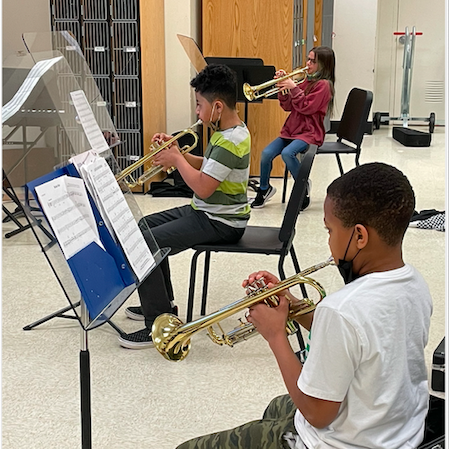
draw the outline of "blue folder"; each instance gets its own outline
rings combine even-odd
[[[98,229],[100,238],[105,250],[93,242],[73,256],[67,261],[78,286],[89,313],[91,320],[95,320],[110,303],[127,287],[138,282],[137,278],[130,266],[121,247],[114,239],[107,228],[91,196],[88,191],[89,199]],[[39,199],[35,191],[36,187],[58,177],[65,175],[81,178],[73,164],[69,164],[26,184],[26,188],[32,193],[40,207]]]

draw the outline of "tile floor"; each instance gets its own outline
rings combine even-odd
[[[232,348],[215,346],[203,332],[192,337],[192,350],[184,361],[177,363],[167,361],[154,349],[135,351],[123,349],[117,344],[117,333],[108,324],[90,332],[92,428],[93,447],[100,449],[171,449],[183,441],[194,436],[228,428],[260,417],[271,398],[286,391],[271,352],[262,338],[256,337]],[[2,238],[2,446],[6,449],[59,448],[81,448],[79,356],[81,331],[76,321],[56,318],[30,331],[23,331],[22,327],[67,305],[66,300],[31,232],[27,231],[8,239]],[[395,165],[409,177],[417,197],[417,210],[430,209],[445,210],[446,171],[445,128],[437,126],[429,148],[411,148],[403,146],[391,138],[391,128],[384,125],[372,135],[365,136],[361,162],[381,161]],[[418,268],[429,284],[435,302],[426,359],[430,368],[432,353],[445,333],[445,233],[432,230],[409,229],[405,239],[404,248],[405,260]],[[322,224],[322,206],[326,186],[339,174],[334,156],[317,156],[312,171],[312,204],[298,218],[295,245],[301,266],[304,268],[328,258],[327,235]],[[213,311],[243,296],[244,292],[240,285],[246,274],[258,269],[277,270],[277,258],[214,254],[212,258],[208,311]],[[191,254],[190,250],[171,258],[173,284],[181,316],[185,317]],[[278,192],[264,209],[253,211],[250,222],[255,225],[275,225],[281,222],[285,206],[281,203],[282,179],[274,179]],[[187,203],[186,199],[137,196],[137,201],[145,214]],[[331,293],[343,284],[334,267],[317,272],[315,277]],[[138,330],[141,325],[126,318],[122,307],[113,318],[114,323],[126,331]],[[200,292],[198,287],[193,318],[199,317]],[[353,168],[353,156],[343,156],[345,169]],[[237,324],[233,316],[223,324],[228,331]],[[138,297],[134,294],[125,305],[138,305]],[[10,222],[3,225],[3,234],[14,227]],[[289,260],[286,264],[287,276],[294,273]],[[292,339],[292,346],[297,347],[296,339]]]

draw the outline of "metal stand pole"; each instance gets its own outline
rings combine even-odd
[[[92,449],[91,410],[91,394],[90,371],[90,355],[88,349],[88,338],[87,331],[81,326],[81,339],[80,362],[81,413],[81,425],[82,449]],[[86,326],[88,322],[88,312],[84,301],[81,301],[81,317],[83,325]]]

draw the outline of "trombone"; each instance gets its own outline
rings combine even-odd
[[[301,84],[306,78],[306,74],[309,67],[305,67],[296,69],[290,73],[282,77],[276,78],[259,85],[254,86],[250,86],[248,83],[244,83],[243,87],[243,91],[246,98],[250,101],[261,98],[266,98],[272,95],[276,94],[282,90],[278,87],[274,87],[264,92],[264,90],[282,81],[293,77],[301,74],[304,75],[302,79],[292,79],[297,84]]]
[[[180,150],[181,154],[185,154],[193,150],[197,145],[198,141],[198,137],[192,128],[203,123],[200,119],[198,121],[186,129],[180,132],[167,141],[160,144],[154,141],[151,145],[148,153],[144,156],[123,170],[115,176],[118,183],[123,180],[129,188],[143,185],[147,181],[163,170],[163,166],[160,165],[156,166],[152,166],[136,179],[132,175],[132,173],[149,161],[158,153],[171,145],[186,134],[191,134],[195,140],[190,146],[188,145],[183,146]],[[169,167],[166,172],[170,174],[177,168],[173,167]]]
[[[335,265],[332,256],[326,261],[315,265],[280,282],[270,289],[264,286],[253,291],[243,298],[211,314],[184,324],[177,316],[167,313],[158,316],[152,325],[152,337],[155,347],[167,360],[176,361],[184,360],[190,349],[190,342],[192,335],[206,328],[208,335],[215,344],[232,346],[241,341],[247,340],[251,336],[256,335],[257,331],[253,324],[241,322],[235,329],[226,334],[222,330],[219,322],[258,303],[264,302],[268,305],[275,307],[278,303],[277,295],[284,290],[298,284],[307,284],[316,289],[320,298],[315,302],[307,298],[302,299],[297,303],[290,305],[287,327],[287,332],[291,335],[295,330],[292,321],[302,315],[313,311],[318,303],[327,295],[324,289],[317,281],[307,276],[310,274],[329,265]],[[217,334],[213,328],[216,323],[220,329],[221,335]]]

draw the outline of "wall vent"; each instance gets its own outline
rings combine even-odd
[[[427,81],[425,87],[425,103],[444,103],[444,81]]]

